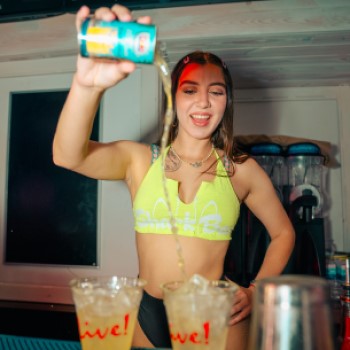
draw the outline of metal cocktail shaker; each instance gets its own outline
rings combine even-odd
[[[254,297],[251,326],[250,331],[249,350],[335,350],[334,334],[330,302],[329,286],[326,280],[320,277],[304,275],[284,275],[262,280],[257,283]]]

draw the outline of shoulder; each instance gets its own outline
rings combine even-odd
[[[235,163],[235,171],[233,177],[236,177],[245,182],[248,184],[252,184],[259,183],[262,181],[267,181],[265,180],[270,178],[268,176],[264,169],[260,166],[254,158],[249,157],[247,160],[242,163]]]
[[[235,166],[238,170],[239,168],[241,172],[248,172],[252,170],[263,170],[259,164],[258,164],[254,158],[250,157],[248,157],[245,161],[240,163],[236,162],[235,161]]]
[[[128,158],[130,162],[137,160],[148,155],[150,157],[151,153],[150,145],[134,141],[126,140],[120,140],[113,142],[113,144],[115,151],[118,155],[124,155],[122,156]]]
[[[253,158],[249,157],[242,163],[235,163],[234,166],[235,170],[233,175],[231,178],[232,183],[239,198],[243,201],[250,193],[255,192],[256,188],[270,187],[271,182],[268,176],[265,171]]]
[[[126,141],[118,141],[119,145],[117,147],[119,148],[119,152],[123,152],[127,154],[129,158],[130,164],[138,165],[141,164],[150,164],[152,155],[152,152],[151,145],[148,144],[125,140]]]
[[[120,140],[108,143],[105,143],[103,147],[111,149],[111,153],[113,157],[115,165],[113,165],[114,169],[118,169],[120,167],[127,169],[129,172],[136,165],[146,162],[147,157],[150,161],[151,153],[149,145],[141,143],[135,141],[125,140]]]

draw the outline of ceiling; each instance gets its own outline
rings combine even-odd
[[[246,89],[274,87],[327,86],[350,85],[350,0],[267,0],[250,2],[226,2],[188,6],[180,6],[144,9],[137,9],[133,11],[135,17],[144,14],[150,14],[158,29],[158,39],[166,45],[169,62],[171,66],[181,57],[190,51],[198,49],[207,50],[218,54],[228,65],[233,77],[236,88]],[[19,61],[38,60],[46,58],[57,58],[75,55],[77,51],[76,36],[73,13],[39,20],[10,23],[0,23],[0,32],[7,35],[0,35],[0,77],[9,74],[6,68]]]
[[[93,10],[103,6],[111,7],[118,3],[123,5],[132,10],[155,9],[171,7],[180,7],[224,3],[244,2],[244,0],[141,0],[120,0],[122,1],[114,0],[0,0],[0,23],[16,22],[50,17],[60,15],[67,13],[75,13],[81,6],[86,5],[88,6]],[[262,0],[250,0],[253,1],[264,1]]]

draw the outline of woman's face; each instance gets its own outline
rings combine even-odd
[[[226,92],[226,87],[224,77],[221,68],[213,64],[208,64],[202,65],[195,63],[190,63],[184,69],[180,77],[176,93],[176,110],[179,123],[179,135],[185,133],[194,138],[199,139],[205,139],[210,138],[213,133],[222,119],[226,106],[227,99]]]

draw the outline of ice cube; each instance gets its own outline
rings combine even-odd
[[[189,280],[185,282],[183,286],[180,288],[184,291],[186,288],[186,291],[190,292],[201,293],[206,293],[209,287],[209,285],[210,281],[198,274],[194,274]]]

